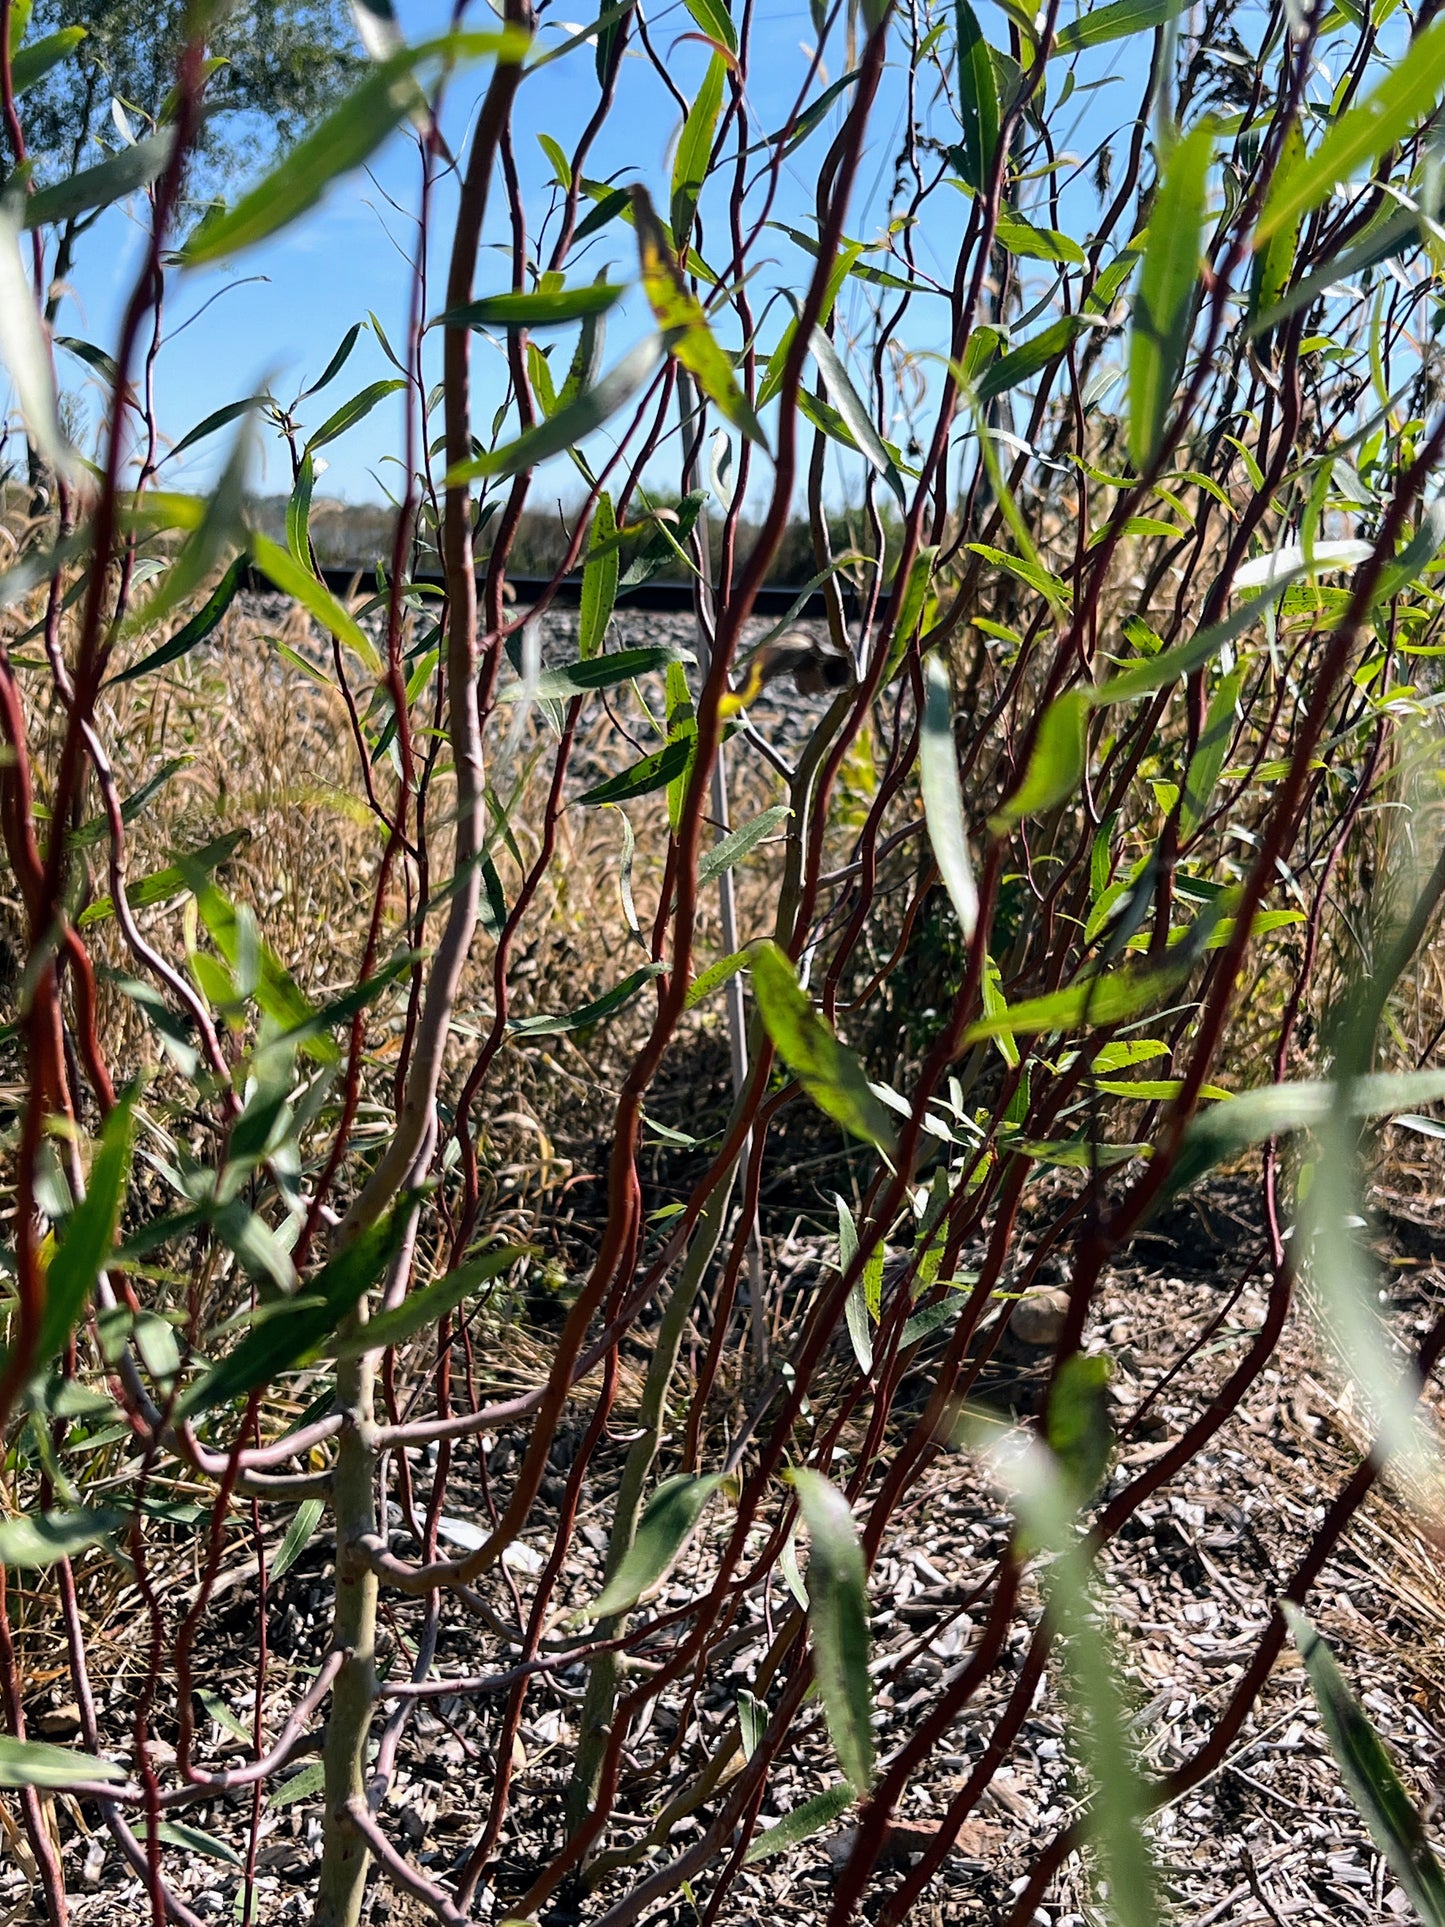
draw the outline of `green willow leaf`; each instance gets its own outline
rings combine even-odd
[[[607,490],[599,493],[589,537],[589,548],[581,584],[578,632],[579,655],[584,661],[599,654],[602,649],[617,597],[620,562],[616,541],[617,529],[612,498]]]
[[[243,828],[229,832],[161,869],[126,887],[126,900],[132,908],[145,908],[179,895],[188,889],[187,874],[191,867],[208,873],[228,860],[249,838],[250,832]],[[81,913],[77,924],[81,929],[114,916],[115,907],[111,897],[98,898]]]
[[[382,665],[376,646],[337,597],[287,550],[260,532],[254,532],[249,540],[256,565],[275,587],[293,598],[327,630],[347,646],[373,674],[380,676]]]
[[[627,1003],[650,981],[662,973],[663,965],[651,963],[639,968],[601,997],[574,1011],[561,1016],[541,1015],[511,1020],[508,1027],[512,1033],[523,1036],[541,1036],[567,1033],[589,1029],[613,1014]]]
[[[684,123],[674,160],[671,188],[670,218],[673,235],[685,239],[691,228],[698,200],[707,177],[728,63],[722,55],[714,53]]]
[[[13,95],[17,98],[42,79],[87,37],[88,29],[83,26],[70,26],[51,33],[18,49],[13,55],[11,76]]]
[[[175,142],[175,129],[164,129],[123,149],[103,162],[73,174],[52,187],[41,189],[28,197],[24,205],[24,223],[27,228],[63,223],[91,210],[105,207],[151,184],[162,173],[170,158]]]
[[[751,971],[753,988],[762,1020],[774,1047],[818,1108],[851,1133],[892,1155],[896,1141],[887,1109],[872,1090],[858,1058],[839,1041],[799,983],[794,966],[784,951],[770,940],[759,943],[752,952]]]
[[[1159,28],[1185,11],[1188,0],[1114,0],[1114,4],[1097,7],[1061,28],[1054,42],[1054,53],[1061,55],[1069,55],[1138,33]]]
[[[629,195],[644,290],[670,354],[690,372],[703,392],[731,424],[755,443],[767,445],[755,412],[737,382],[733,362],[713,336],[702,305],[688,285],[667,232],[653,210],[645,188],[634,183]]]
[[[194,267],[223,259],[268,238],[316,205],[332,180],[362,165],[417,102],[414,69],[424,62],[460,63],[493,56],[502,61],[518,61],[530,45],[530,36],[511,28],[500,32],[461,31],[400,50],[374,67],[356,89],[289,152],[272,172],[230,209],[202,222],[182,252],[183,265]]]
[[[685,1008],[691,1010],[703,1002],[725,983],[749,965],[751,958],[751,950],[743,949],[722,958],[698,975],[689,987],[685,1001]]]
[[[399,378],[388,378],[371,383],[341,406],[309,439],[305,451],[310,454],[341,435],[371,412],[383,399],[406,387],[406,382]]]
[[[985,192],[992,176],[1000,129],[1000,106],[995,65],[970,0],[955,0],[959,108],[962,130],[959,152],[961,177],[978,193]]]
[[[972,939],[978,922],[978,893],[969,856],[953,728],[951,691],[947,668],[937,653],[927,658],[925,707],[919,744],[920,778],[926,825],[934,856],[966,942]]]
[[[808,1613],[814,1643],[815,1669],[830,1736],[842,1772],[860,1797],[872,1785],[875,1758],[872,1727],[872,1697],[869,1673],[869,1624],[866,1569],[861,1542],[846,1498],[818,1472],[797,1467],[788,1476],[797,1494],[811,1544],[808,1578]]]
[[[1445,1927],[1445,1873],[1431,1848],[1424,1825],[1396,1771],[1382,1740],[1349,1688],[1330,1649],[1306,1615],[1286,1600],[1280,1607],[1307,1670],[1327,1739],[1355,1805],[1421,1921],[1429,1927]]]
[[[352,1356],[397,1345],[425,1329],[435,1325],[483,1285],[503,1274],[523,1257],[535,1254],[535,1247],[509,1245],[468,1260],[421,1290],[412,1292],[401,1304],[367,1321],[353,1338],[345,1340],[337,1349],[337,1357]]]
[[[694,1531],[708,1501],[719,1488],[733,1483],[725,1473],[699,1476],[681,1474],[661,1482],[641,1515],[633,1543],[597,1598],[573,1616],[574,1621],[603,1619],[628,1610],[670,1571]]]
[[[69,456],[58,419],[54,375],[30,279],[20,251],[22,205],[18,197],[4,196],[0,198],[0,363],[9,373],[29,437],[51,468],[64,467]],[[25,558],[4,577],[7,602],[12,589],[20,590],[40,560],[34,554]]]
[[[1042,229],[1012,213],[1000,210],[995,235],[997,241],[1015,255],[1084,268],[1088,264],[1083,249],[1069,237],[1053,229]]]
[[[547,291],[509,292],[483,298],[443,314],[432,326],[484,328],[489,327],[513,327],[535,329],[562,326],[579,319],[605,313],[627,292],[623,286],[600,281],[568,289],[560,288]]]
[[[981,1018],[968,1027],[963,1040],[965,1047],[986,1038],[1072,1031],[1087,1023],[1091,1027],[1102,1027],[1126,1021],[1144,1012],[1174,989],[1188,969],[1179,962],[1170,962],[1154,970],[1106,972],[1074,983],[1058,991],[1009,1005],[1004,1011]]]
[[[1436,109],[1445,79],[1445,20],[1437,20],[1415,39],[1365,100],[1346,112],[1331,128],[1312,157],[1277,175],[1256,227],[1255,246],[1260,247],[1318,206],[1342,182],[1414,133]]]
[[[697,868],[697,883],[701,886],[731,869],[786,821],[793,814],[789,806],[780,804],[766,809],[748,823],[724,836],[700,858]]]
[[[752,1865],[787,1851],[823,1830],[851,1806],[857,1796],[847,1781],[839,1781],[791,1811],[781,1820],[751,1841],[744,1858],[744,1866]]]
[[[114,1509],[80,1507],[68,1510],[37,1513],[0,1520],[0,1567],[29,1569],[46,1567],[108,1540],[128,1524],[127,1514]]]
[[[856,390],[833,343],[820,327],[814,326],[811,339],[812,351],[829,396],[861,453],[886,483],[902,508],[906,502],[904,486],[896,464],[878,433],[871,415]]]
[[[1040,814],[1068,800],[1080,788],[1085,770],[1088,720],[1093,698],[1089,690],[1074,689],[1056,698],[1044,712],[1020,786],[989,821],[990,832],[1000,837],[1025,816]]]
[[[613,687],[647,673],[665,668],[676,660],[675,652],[668,644],[651,645],[600,656],[595,654],[581,661],[544,670],[531,683],[519,683],[502,692],[499,701],[512,701],[526,698],[564,702],[575,696]]]
[[[990,365],[978,380],[975,390],[977,400],[983,404],[1030,379],[1063,355],[1078,337],[1088,328],[1099,325],[1099,317],[1088,315],[1068,315],[1060,318]]]
[[[62,1790],[71,1785],[123,1781],[126,1773],[116,1762],[102,1759],[65,1747],[0,1735],[0,1788],[13,1789],[32,1787]]]
[[[321,1520],[324,1509],[323,1501],[314,1499],[301,1502],[288,1528],[268,1575],[268,1583],[274,1583],[291,1568],[309,1543]]]
[[[63,1351],[72,1328],[83,1314],[100,1274],[110,1257],[129,1178],[132,1156],[133,1094],[126,1094],[115,1104],[105,1122],[85,1193],[67,1220],[62,1238],[47,1269],[44,1310],[34,1366],[41,1371]]]
[[[241,587],[249,565],[250,557],[244,553],[233,561],[203,606],[168,640],[136,663],[110,679],[114,684],[134,680],[180,659],[209,637],[219,625]]]
[[[1260,333],[1264,324],[1261,318],[1277,314],[1294,269],[1299,235],[1304,216],[1302,211],[1295,219],[1286,222],[1256,251],[1250,289],[1248,316],[1251,333]],[[1304,162],[1306,152],[1304,136],[1296,120],[1287,131],[1282,144],[1275,179],[1282,182],[1287,175]]]
[[[734,54],[738,48],[737,33],[725,0],[684,0],[688,12],[704,34],[720,43]]]
[[[183,1392],[176,1406],[177,1417],[192,1417],[206,1409],[242,1398],[296,1368],[331,1337],[401,1248],[416,1199],[408,1193],[381,1221],[363,1230],[346,1250],[326,1264],[303,1288],[302,1296],[269,1308],[270,1316],[252,1328],[236,1347]]]
[[[1235,711],[1245,680],[1245,670],[1241,665],[1223,679],[1211,702],[1201,737],[1186,771],[1179,814],[1179,837],[1186,843],[1197,831],[1204,821],[1234,733]]]
[[[686,769],[692,753],[692,742],[686,739],[679,739],[648,755],[632,766],[582,794],[577,800],[586,806],[622,802],[663,788]]]
[[[1187,351],[1202,255],[1208,171],[1213,151],[1213,127],[1203,122],[1181,139],[1170,156],[1151,212],[1147,242],[1133,306],[1129,367],[1129,454],[1136,471],[1143,471],[1158,455]]]
[[[544,421],[506,445],[454,466],[446,476],[447,487],[457,486],[476,478],[502,479],[534,467],[553,456],[568,451],[622,408],[653,374],[663,357],[663,339],[654,333],[633,347],[608,373]]]

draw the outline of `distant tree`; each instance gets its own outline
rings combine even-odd
[[[217,9],[208,52],[220,62],[207,84],[207,118],[194,148],[189,184],[193,207],[276,149],[292,144],[299,133],[344,93],[362,59],[345,0],[250,0],[249,4]],[[26,144],[41,181],[63,178],[117,148],[123,140],[120,114],[138,136],[157,119],[172,85],[187,9],[179,3],[152,4],[152,0],[36,0],[29,31],[32,39],[65,27],[84,27],[87,33],[73,54],[26,94],[22,105]],[[98,216],[92,213],[72,220],[57,231],[49,316],[53,320],[79,239]]]

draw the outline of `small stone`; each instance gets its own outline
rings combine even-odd
[[[1027,1292],[1015,1305],[1009,1321],[1009,1333],[1021,1344],[1037,1349],[1051,1348],[1056,1345],[1063,1331],[1069,1308],[1068,1294],[1059,1287],[1044,1287]]]

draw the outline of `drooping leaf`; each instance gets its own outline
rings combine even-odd
[[[339,638],[373,674],[380,675],[381,663],[376,646],[337,597],[284,548],[260,532],[254,532],[250,538],[252,553],[257,566],[278,589],[291,596],[329,632]]]
[[[188,888],[187,873],[181,865],[207,872],[216,869],[249,839],[249,832],[242,828],[230,832],[171,864],[127,886],[126,899],[132,908],[145,908],[178,895]],[[82,929],[116,914],[112,898],[105,896],[96,900],[81,913],[77,923]]]
[[[1293,220],[1285,223],[1256,251],[1251,282],[1248,313],[1252,332],[1259,332],[1262,316],[1276,314],[1293,272],[1300,229],[1304,217],[1302,212]],[[1303,133],[1297,120],[1292,123],[1283,140],[1275,175],[1276,182],[1282,182],[1289,172],[1303,163],[1306,151]]]
[[[692,744],[687,740],[679,739],[650,754],[625,770],[583,793],[577,800],[586,806],[622,802],[663,788],[686,769],[692,753]]]
[[[645,188],[635,183],[630,191],[631,212],[637,235],[640,269],[644,290],[669,352],[689,371],[702,391],[739,431],[758,444],[766,445],[761,425],[738,383],[732,361],[714,337],[701,304],[688,285],[668,235],[655,214]]]
[[[1377,1844],[1422,1922],[1429,1927],[1445,1927],[1445,1875],[1431,1847],[1424,1825],[1372,1723],[1351,1692],[1330,1649],[1306,1615],[1286,1600],[1280,1607],[1307,1670],[1326,1737],[1350,1793]]]
[[[872,1784],[874,1765],[866,1567],[861,1542],[846,1499],[825,1477],[809,1468],[795,1468],[788,1476],[796,1491],[812,1545],[808,1577],[808,1611],[814,1646],[815,1669],[829,1732],[840,1767],[856,1794],[863,1795]]]
[[[1166,429],[1186,355],[1200,273],[1208,175],[1214,136],[1212,125],[1201,122],[1179,141],[1169,158],[1150,216],[1148,237],[1133,306],[1129,369],[1129,410],[1130,460],[1140,473],[1156,458]]]
[[[1256,248],[1296,223],[1359,170],[1413,134],[1436,110],[1445,80],[1445,21],[1436,20],[1414,39],[1372,91],[1334,123],[1312,156],[1277,174],[1255,230]]]
[[[815,326],[811,338],[812,351],[831,401],[845,424],[854,443],[891,490],[901,507],[905,505],[905,491],[897,466],[878,433],[871,415],[856,390],[832,342],[820,327]]]
[[[203,606],[168,640],[134,664],[110,679],[117,684],[134,680],[180,659],[209,637],[219,625],[240,588],[249,564],[249,556],[242,554],[233,561]]]
[[[736,53],[738,48],[737,32],[725,0],[684,0],[688,11],[703,33],[726,47],[729,52]]]
[[[1076,1509],[1092,1500],[1107,1470],[1113,1439],[1107,1399],[1110,1368],[1108,1356],[1074,1353],[1060,1367],[1050,1394],[1047,1410],[1046,1436],[1068,1494]]]
[[[970,0],[955,0],[959,109],[963,134],[959,150],[963,179],[978,193],[985,192],[991,179],[1000,130],[1000,106],[995,65]]]
[[[1090,327],[1099,325],[1096,316],[1075,314],[1061,317],[988,366],[976,383],[975,394],[979,403],[985,403],[1030,379],[1064,354],[1077,338]]]
[[[617,530],[612,498],[607,490],[599,493],[589,537],[589,552],[584,565],[581,589],[578,628],[579,655],[584,661],[598,654],[602,649],[617,597],[620,558],[615,542]]]
[[[33,289],[21,256],[20,237],[24,203],[20,196],[0,196],[0,361],[9,372],[30,438],[50,467],[61,467],[66,459],[66,449],[58,418],[54,379]],[[24,561],[9,573],[18,582],[26,565]]]
[[[800,985],[792,961],[775,943],[766,939],[753,949],[751,964],[752,983],[762,1021],[775,1048],[816,1105],[851,1133],[892,1155],[895,1140],[889,1113],[871,1088],[857,1057],[840,1042]]]
[[[640,967],[602,996],[574,1011],[561,1016],[539,1015],[510,1020],[508,1027],[513,1033],[524,1036],[554,1035],[589,1029],[613,1014],[633,998],[646,984],[661,973],[663,965],[653,963]]]
[[[1087,721],[1092,704],[1089,690],[1069,690],[1051,702],[1041,718],[1027,767],[1019,787],[989,822],[990,832],[1000,837],[1024,817],[1042,813],[1069,799],[1079,789],[1085,769]]]
[[[521,698],[565,702],[576,696],[613,687],[647,673],[663,669],[676,660],[675,651],[667,645],[647,645],[606,655],[592,655],[581,661],[544,670],[532,682],[517,684],[501,693],[500,702]]]
[[[629,1609],[670,1571],[693,1532],[710,1497],[730,1480],[726,1474],[693,1475],[681,1474],[661,1482],[641,1515],[633,1543],[598,1597],[574,1617],[591,1620],[607,1618]]]
[[[652,334],[634,346],[608,373],[552,415],[508,444],[454,466],[446,475],[447,486],[456,486],[476,478],[502,479],[535,466],[574,447],[622,408],[653,374],[663,356],[662,338]]]
[[[108,1540],[127,1525],[127,1514],[113,1509],[77,1507],[69,1510],[34,1513],[0,1520],[0,1567],[32,1569],[48,1566]]]
[[[920,779],[928,835],[939,870],[966,942],[972,939],[978,920],[978,894],[968,850],[953,726],[951,692],[947,668],[936,652],[927,658],[925,704],[919,745]]]
[[[101,208],[151,184],[166,167],[175,144],[175,129],[165,128],[124,148],[101,163],[78,171],[50,187],[39,189],[23,203],[26,228],[67,222],[91,210]]]
[[[334,179],[363,164],[416,102],[414,69],[423,62],[461,63],[491,56],[516,61],[530,45],[530,37],[513,28],[497,32],[461,31],[406,48],[378,64],[339,106],[284,156],[274,170],[233,207],[201,223],[183,250],[184,263],[192,267],[224,259],[269,237],[314,206]]]
[[[1234,733],[1236,706],[1244,683],[1245,671],[1241,665],[1223,679],[1211,702],[1201,737],[1186,771],[1179,811],[1179,833],[1181,841],[1187,843],[1204,821]]]
[[[156,1825],[159,1839],[186,1852],[202,1854],[232,1867],[241,1868],[245,1865],[242,1857],[224,1839],[195,1827],[174,1821],[162,1820]],[[272,1577],[277,1576],[273,1569]]]

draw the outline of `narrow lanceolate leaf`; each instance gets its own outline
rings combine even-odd
[[[1058,1459],[1047,1447],[1019,1432],[1011,1432],[992,1454],[994,1469],[1013,1497],[1030,1546],[1053,1555],[1042,1577],[1049,1613],[1062,1639],[1075,1747],[1090,1796],[1084,1824],[1108,1887],[1108,1916],[1116,1927],[1157,1927],[1159,1915],[1155,1869],[1140,1825],[1146,1804],[1140,1777],[1131,1752],[1115,1664],[1093,1602],[1089,1558],[1077,1528],[1075,1507]]]
[[[645,293],[669,351],[693,376],[701,391],[738,430],[760,445],[766,445],[761,425],[738,383],[732,361],[714,337],[701,304],[690,289],[644,187],[635,183],[630,192],[631,210],[637,237],[641,275]]]
[[[381,665],[376,646],[341,602],[285,549],[263,534],[256,532],[250,537],[251,549],[256,565],[277,588],[290,595],[331,633],[338,637],[375,675],[380,673]]]
[[[1114,0],[1113,4],[1096,7],[1061,28],[1054,43],[1055,54],[1067,55],[1165,25],[1184,11],[1189,0]]]
[[[530,43],[529,37],[511,29],[505,32],[459,32],[400,50],[374,68],[349,97],[288,153],[275,170],[232,208],[202,223],[183,251],[186,265],[195,266],[225,258],[267,238],[314,206],[333,179],[363,164],[416,102],[415,66],[424,61],[464,62],[494,55],[516,61]]]
[[[1091,706],[1091,692],[1074,689],[1055,699],[1043,714],[1022,783],[997,814],[990,818],[989,829],[1000,837],[1024,817],[1044,812],[1069,799],[1079,789],[1085,769],[1087,721]]]
[[[859,1796],[871,1787],[874,1768],[866,1566],[857,1529],[845,1497],[819,1473],[799,1467],[790,1474],[812,1545],[808,1576],[809,1618],[814,1643],[815,1669],[829,1731],[841,1769]]]
[[[699,887],[731,869],[789,818],[792,812],[789,806],[780,804],[768,808],[748,823],[724,836],[701,857],[696,870]]]
[[[1418,1916],[1429,1927],[1445,1927],[1445,1874],[1430,1846],[1421,1818],[1401,1781],[1379,1735],[1350,1690],[1330,1650],[1307,1616],[1286,1601],[1280,1606],[1310,1678],[1325,1734],[1354,1802]]]
[[[11,1789],[34,1787],[57,1789],[88,1782],[116,1782],[126,1778],[123,1769],[115,1763],[64,1747],[0,1735],[0,1788]]]
[[[763,1023],[777,1052],[816,1105],[848,1131],[892,1155],[895,1140],[889,1113],[871,1088],[858,1058],[840,1042],[800,985],[793,965],[785,952],[769,940],[755,947],[751,962],[752,983]]]
[[[1261,330],[1261,317],[1277,313],[1293,272],[1300,229],[1304,217],[1302,211],[1291,220],[1286,221],[1257,249],[1251,281],[1248,315],[1252,333]],[[1274,180],[1282,185],[1290,172],[1304,164],[1306,149],[1299,122],[1291,124],[1282,143]]]
[[[672,175],[670,217],[674,240],[680,245],[685,242],[691,228],[698,200],[709,169],[713,141],[721,106],[727,63],[722,54],[714,54],[687,116],[679,139]]]
[[[732,53],[736,53],[738,45],[736,29],[725,0],[684,0],[688,11],[704,34],[718,41]]]
[[[165,168],[175,144],[175,130],[168,128],[124,148],[103,162],[77,172],[61,182],[30,195],[23,206],[26,228],[62,223],[91,210],[107,206],[152,183]]]
[[[250,556],[243,554],[233,561],[203,606],[170,638],[135,664],[110,679],[117,683],[131,681],[179,660],[205,640],[219,625],[239,590],[249,564]]]
[[[385,398],[406,387],[406,382],[399,378],[389,378],[371,383],[341,406],[309,439],[306,446],[308,455],[336,438],[360,421]]]
[[[654,1493],[641,1516],[633,1543],[597,1598],[575,1615],[576,1619],[602,1619],[628,1610],[670,1571],[693,1532],[710,1497],[721,1486],[730,1483],[726,1474],[695,1476],[684,1474],[665,1480]]]
[[[591,805],[622,802],[663,788],[686,769],[692,753],[692,743],[685,739],[679,739],[648,755],[626,770],[583,793],[578,799],[580,803]]]
[[[990,365],[976,382],[975,393],[978,402],[983,403],[1029,380],[1066,352],[1075,340],[1088,329],[1099,325],[1099,317],[1085,314],[1063,316]]]
[[[935,859],[965,940],[971,940],[978,923],[978,896],[968,849],[953,729],[951,692],[947,668],[936,653],[927,659],[926,697],[919,748],[921,785],[927,830]]]
[[[579,654],[584,661],[599,654],[603,646],[617,597],[620,557],[615,541],[617,530],[612,498],[607,490],[599,493],[589,538],[589,552],[584,566],[580,597],[578,637]]]
[[[982,194],[991,179],[1000,130],[1000,107],[995,66],[972,5],[966,0],[955,0],[959,107],[962,129],[960,147],[961,173],[967,184]]]
[[[1213,129],[1207,122],[1196,127],[1179,142],[1170,157],[1150,217],[1148,238],[1133,307],[1129,371],[1130,459],[1141,472],[1157,455],[1173,405],[1188,346],[1201,263],[1208,172],[1213,146]]]
[[[268,1575],[268,1581],[274,1583],[295,1563],[317,1529],[324,1510],[323,1502],[319,1500],[305,1500],[299,1506],[288,1528]]]
[[[785,1852],[821,1831],[850,1807],[856,1797],[852,1787],[847,1781],[840,1781],[792,1810],[781,1820],[752,1841],[745,1854],[744,1865],[751,1865]]]
[[[35,85],[86,38],[88,29],[82,26],[73,26],[58,30],[16,50],[12,59],[12,90],[16,98]]]
[[[178,1416],[191,1416],[210,1407],[244,1397],[302,1363],[333,1334],[401,1247],[415,1199],[407,1195],[377,1224],[365,1229],[348,1249],[321,1269],[297,1298],[270,1309],[271,1315],[251,1329],[243,1340],[184,1392],[176,1407]]]
[[[127,1524],[127,1515],[114,1509],[76,1508],[0,1520],[0,1566],[26,1569],[48,1566],[108,1539]]]
[[[524,1256],[531,1254],[533,1247],[509,1245],[468,1260],[428,1286],[411,1293],[400,1305],[369,1320],[353,1339],[345,1340],[337,1349],[338,1358],[393,1346],[436,1324],[472,1294],[507,1271]]]
[[[1101,1027],[1123,1022],[1144,1012],[1176,988],[1188,968],[1179,960],[1152,970],[1106,972],[1076,982],[1060,990],[1010,1005],[1003,1011],[979,1019],[965,1031],[964,1046],[986,1038],[1067,1032],[1084,1026]]]
[[[1234,732],[1236,706],[1243,686],[1245,673],[1242,665],[1225,677],[1211,702],[1201,738],[1187,768],[1180,806],[1179,831],[1181,842],[1188,842],[1205,820],[1214,789],[1224,765]]]
[[[1313,156],[1277,176],[1256,228],[1255,244],[1257,248],[1310,212],[1359,170],[1413,134],[1436,109],[1445,79],[1445,20],[1437,20],[1411,43],[1372,92],[1331,127]]]
[[[667,645],[659,643],[603,656],[592,655],[581,661],[541,671],[532,681],[515,684],[501,693],[500,702],[527,698],[560,702],[597,690],[609,688],[647,673],[664,668],[676,660],[675,651]]]
[[[571,449],[623,407],[653,374],[663,357],[662,338],[652,334],[632,348],[612,370],[547,419],[508,444],[453,467],[445,478],[449,487],[479,478],[501,479],[534,467],[552,456]]]
[[[62,1350],[72,1329],[84,1312],[100,1274],[109,1259],[130,1172],[132,1149],[133,1097],[128,1093],[109,1112],[91,1169],[86,1193],[72,1212],[46,1275],[45,1306],[33,1369],[43,1370]]]
[[[508,1027],[513,1033],[525,1036],[554,1035],[590,1029],[613,1014],[628,1002],[650,981],[661,973],[663,966],[653,963],[641,967],[599,998],[575,1011],[558,1016],[544,1014],[512,1020]]]
[[[600,281],[578,287],[529,292],[508,292],[484,298],[445,313],[435,325],[478,328],[520,328],[539,329],[564,325],[579,319],[604,313],[620,299],[625,290],[622,286]]]
[[[821,328],[815,326],[811,338],[812,350],[828,394],[854,441],[869,463],[883,478],[902,508],[905,504],[904,486],[895,462],[885,447],[869,412],[855,388],[832,342]]]
[[[32,288],[20,252],[20,233],[25,204],[17,197],[0,197],[0,362],[9,373],[31,439],[45,461],[54,468],[64,464],[66,450],[58,421],[53,373]]]

